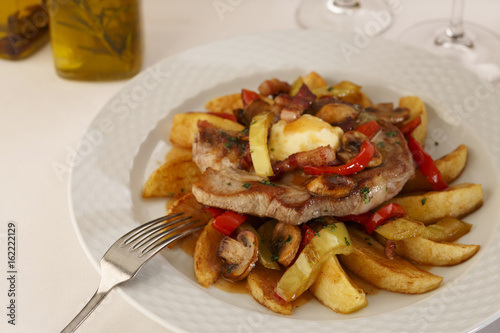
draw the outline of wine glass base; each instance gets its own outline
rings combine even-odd
[[[357,6],[347,7],[340,7],[335,5],[333,0],[303,0],[297,9],[296,16],[297,21],[301,27],[309,29],[330,30],[353,32],[360,32],[372,37],[379,35],[388,29],[392,22],[392,16],[385,2],[381,0],[361,0]]]
[[[423,22],[411,27],[401,34],[399,40],[407,44],[419,47],[438,55],[460,63],[467,68],[475,73],[480,77],[493,83],[500,84],[500,37],[494,33],[485,28],[475,24],[467,22],[464,23],[464,29],[465,33],[461,37],[455,38],[447,36],[445,32],[450,20],[442,19],[440,20],[431,20]]]

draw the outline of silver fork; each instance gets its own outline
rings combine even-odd
[[[184,213],[177,213],[162,217],[146,223],[134,229],[117,240],[108,250],[102,258],[100,263],[101,269],[101,279],[100,284],[95,294],[79,313],[75,317],[60,333],[74,332],[83,322],[98,306],[114,287],[133,278],[144,265],[148,261],[165,247],[176,240],[185,236],[204,227],[199,220],[189,221],[192,217],[179,217]]]

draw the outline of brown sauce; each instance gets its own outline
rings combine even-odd
[[[225,278],[220,277],[213,285],[215,287],[223,291],[231,293],[244,294],[248,294],[247,284],[245,280],[234,282],[223,279]]]

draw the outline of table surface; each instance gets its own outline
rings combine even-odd
[[[17,225],[17,253],[18,283],[16,289],[17,314],[15,326],[8,324],[4,313],[7,302],[8,281],[4,278],[0,279],[0,303],[3,309],[0,324],[0,332],[59,332],[84,305],[97,288],[100,278],[83,251],[71,222],[68,201],[68,173],[58,174],[53,169],[54,163],[65,163],[68,153],[75,148],[91,121],[109,99],[128,82],[124,81],[100,83],[69,81],[58,77],[54,71],[50,46],[48,45],[31,57],[19,62],[0,61],[0,153],[4,161],[0,165],[1,182],[0,199],[0,245],[2,271],[6,273],[7,224],[13,220]],[[143,2],[145,41],[145,68],[165,58],[199,45],[230,37],[264,31],[300,29],[295,20],[295,12],[300,0],[256,0],[250,1],[208,0],[149,0]],[[114,290],[98,309],[80,328],[79,332],[166,332],[167,330],[131,306]],[[448,17],[451,11],[451,1],[415,0],[392,1],[403,9],[394,19],[393,25],[382,37],[396,40],[404,30],[414,24],[428,19]],[[466,3],[465,20],[485,25],[494,31],[500,31],[500,1],[483,0]],[[480,331],[481,333],[500,332],[500,324],[498,320]],[[227,4],[229,9],[220,16],[215,9],[217,3]]]

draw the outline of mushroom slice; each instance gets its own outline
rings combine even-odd
[[[342,148],[337,154],[338,158],[344,163],[348,162],[352,159],[359,153],[361,145],[365,139],[367,141],[367,137],[363,134],[354,130],[355,131],[351,131],[345,132],[341,139],[342,143]],[[371,160],[367,166],[369,168],[380,166],[383,161],[382,155],[376,146],[374,155]]]
[[[329,123],[334,125],[341,124],[354,120],[358,117],[359,111],[356,110],[348,105],[341,103],[334,103],[330,104],[326,104],[314,115]]]
[[[410,118],[410,110],[407,108],[399,108],[401,107],[394,108],[393,103],[379,103],[381,104],[376,104],[366,109],[367,111],[375,114],[378,118],[383,119],[391,123],[396,124],[402,123]]]
[[[283,222],[279,222],[275,227],[273,231],[271,242],[274,253],[277,253],[279,257],[278,262],[286,267],[290,265],[295,257],[299,248],[301,240],[301,232],[299,227],[295,225],[291,225]]]
[[[242,230],[237,236],[236,240],[227,236],[222,240],[219,246],[218,256],[226,261],[222,271],[224,279],[225,278],[232,281],[238,281],[244,279],[254,267],[258,257],[258,244],[256,235],[252,232],[248,230]]]
[[[328,196],[336,198],[340,198],[348,196],[352,191],[356,185],[355,181],[348,177],[336,174],[322,174],[307,184],[306,187],[309,192],[323,196]]]

